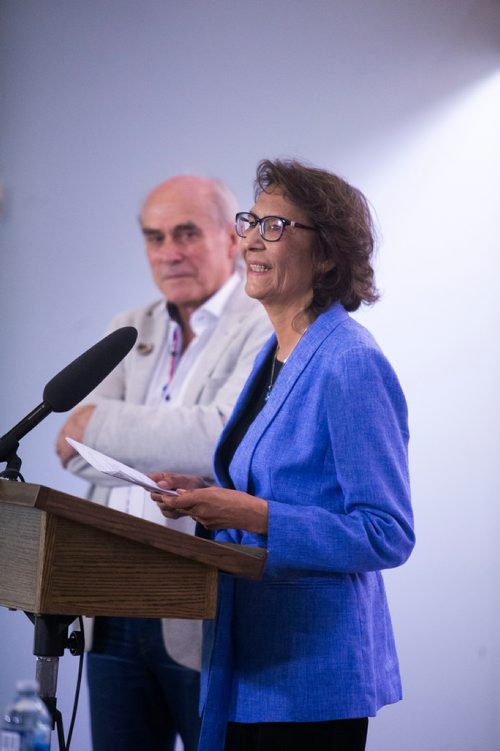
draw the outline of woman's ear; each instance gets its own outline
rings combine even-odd
[[[336,264],[334,260],[332,259],[326,259],[321,262],[320,266],[322,273],[327,273],[331,271],[335,268]]]

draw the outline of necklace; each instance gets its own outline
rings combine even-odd
[[[277,344],[273,358],[271,372],[270,380],[268,385],[266,391],[264,398],[264,402],[267,402],[269,398],[275,382],[275,374],[277,358],[279,350],[279,344]],[[300,337],[296,344],[300,341],[308,329],[308,327],[306,327],[300,336]],[[288,357],[280,361],[282,367],[287,361]],[[279,373],[277,373],[276,376],[277,377]]]
[[[264,401],[267,402],[270,396],[274,383],[275,377],[275,373],[277,357],[279,350],[279,345],[277,345],[275,351],[272,362],[271,374],[269,383],[265,394]],[[283,362],[283,365],[286,361],[286,358]]]

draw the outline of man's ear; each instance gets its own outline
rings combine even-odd
[[[235,259],[238,254],[240,250],[240,240],[234,228],[229,231],[228,250],[229,258]]]

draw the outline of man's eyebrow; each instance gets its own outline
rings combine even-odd
[[[191,221],[186,222],[175,225],[172,230],[172,234],[188,230],[197,230],[199,229],[198,225]],[[159,235],[164,235],[163,230],[144,226],[141,226],[141,230],[145,236]]]
[[[181,223],[177,225],[173,228],[173,233],[181,231],[188,230],[199,229],[198,225],[195,222],[191,221],[186,221],[188,222]]]
[[[164,234],[161,229],[150,228],[142,226],[141,225],[141,230],[144,235],[149,236],[158,235],[162,235]]]

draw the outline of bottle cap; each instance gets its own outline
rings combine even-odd
[[[39,693],[39,682],[35,679],[21,679],[16,682],[16,688],[17,692],[22,693]]]

